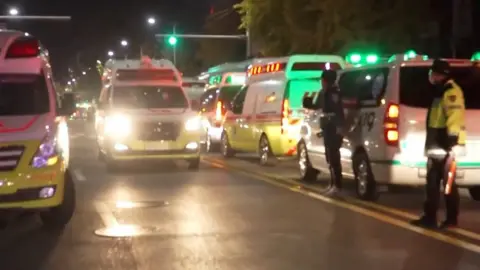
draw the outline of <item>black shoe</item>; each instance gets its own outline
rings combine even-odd
[[[458,224],[457,220],[450,220],[448,219],[444,221],[440,224],[439,228],[442,229],[450,229],[454,228],[458,226]]]
[[[424,216],[421,217],[421,218],[411,221],[410,224],[412,224],[412,225],[426,228],[433,229],[437,228],[437,223],[435,219],[428,218]]]

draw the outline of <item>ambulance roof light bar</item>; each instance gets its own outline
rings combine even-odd
[[[252,76],[256,75],[272,73],[285,71],[286,65],[286,63],[276,62],[278,63],[272,63],[261,65],[253,65],[248,69],[248,73],[247,73],[249,77]]]
[[[397,61],[425,61],[429,59],[428,55],[424,55],[418,54],[413,50],[409,50],[403,54],[396,54],[391,56],[388,60],[389,63]]]

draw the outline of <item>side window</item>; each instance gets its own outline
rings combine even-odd
[[[217,88],[206,91],[200,98],[201,110],[202,112],[206,112],[215,110],[216,102],[216,98],[218,94],[217,92],[218,90]]]
[[[236,95],[232,102],[232,112],[235,114],[241,114],[243,109],[243,105],[245,100],[248,88],[249,87],[245,87]]]
[[[359,101],[362,107],[377,106],[379,105],[380,101],[384,94],[387,82],[389,68],[377,68],[375,69],[358,70],[344,73],[341,75],[338,83],[343,95],[345,99],[355,99]]]

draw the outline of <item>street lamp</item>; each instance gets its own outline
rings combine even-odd
[[[16,8],[13,7],[9,9],[9,14],[12,16],[17,16],[19,14],[19,10]]]
[[[84,71],[83,70],[82,75],[86,75],[86,72]]]
[[[150,25],[155,25],[156,23],[156,19],[154,17],[150,17],[147,19],[147,23]]]
[[[126,40],[121,40],[121,46],[123,47],[127,47],[128,45],[128,41]]]
[[[114,52],[112,51],[108,51],[108,56],[113,57],[114,56]]]

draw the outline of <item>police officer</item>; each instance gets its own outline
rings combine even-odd
[[[336,84],[337,75],[335,71],[331,70],[327,70],[322,73],[321,81],[322,85],[322,89],[314,105],[312,96],[304,98],[304,107],[310,109],[322,109],[323,114],[320,119],[320,122],[322,133],[316,136],[323,136],[327,161],[329,164],[331,176],[330,186],[328,192],[333,194],[338,192],[342,187],[342,172],[340,154],[340,149],[343,140],[342,129],[345,119],[342,103],[342,99],[340,91]]]
[[[466,134],[465,129],[465,104],[462,90],[450,76],[450,68],[448,62],[441,60],[435,60],[429,73],[429,80],[434,86],[433,100],[427,115],[427,130],[425,146],[425,150],[428,157],[427,168],[426,199],[424,206],[424,215],[419,219],[412,221],[412,224],[432,228],[437,228],[437,212],[439,203],[441,186],[447,182],[446,171],[449,166],[448,161],[458,155],[464,147]],[[446,218],[439,227],[446,228],[456,226],[458,222],[459,202],[458,187],[453,183],[450,193],[445,194]],[[435,155],[439,151],[444,154]]]

